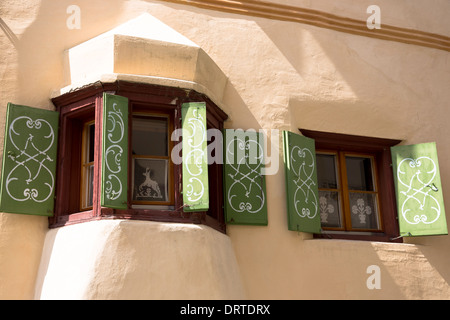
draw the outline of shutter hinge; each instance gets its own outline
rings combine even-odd
[[[389,239],[392,241],[396,240],[400,238],[402,238],[406,236],[412,236],[412,235],[409,231],[407,234],[401,235],[397,237],[391,238]]]

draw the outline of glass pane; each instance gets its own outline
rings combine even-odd
[[[93,205],[93,187],[94,169],[94,165],[90,165],[88,168],[88,179],[87,183],[88,191],[88,200],[87,207],[92,207]]]
[[[334,155],[320,154],[316,154],[317,169],[318,181],[318,188],[337,189],[338,185],[336,171],[336,156]]]
[[[89,124],[88,134],[88,136],[87,143],[88,141],[87,152],[88,150],[87,155],[88,157],[87,162],[93,162],[94,160],[94,151],[95,133],[95,124],[91,124],[90,126]]]
[[[161,201],[165,202],[168,201],[168,160],[162,159],[156,159],[136,158],[132,160],[134,161],[133,169],[134,167],[133,183],[133,200],[140,201]]]
[[[84,176],[86,180],[84,182],[82,205],[82,209],[84,209],[89,208],[93,206],[93,191],[94,169],[94,165],[90,165],[85,167],[84,168]]]
[[[366,193],[358,193],[350,192],[349,195],[350,200],[351,216],[352,228],[373,229],[379,229],[378,218],[378,211],[376,198],[376,194]]]
[[[340,206],[339,193],[331,191],[319,191],[319,207],[320,211],[321,223],[322,227],[342,227],[342,222],[340,211]]]
[[[374,191],[374,186],[372,174],[372,163],[371,158],[361,157],[346,157],[346,166],[347,172],[348,186],[349,190]]]
[[[168,156],[168,119],[163,117],[137,116],[133,116],[132,127],[132,149],[133,155]]]

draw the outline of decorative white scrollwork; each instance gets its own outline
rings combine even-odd
[[[435,162],[429,157],[423,156],[415,159],[411,158],[404,158],[398,165],[397,172],[397,176],[401,193],[406,197],[401,206],[401,212],[403,217],[406,222],[413,225],[421,223],[427,224],[431,224],[438,220],[441,213],[441,209],[438,201],[431,193],[437,190],[433,182],[437,173],[437,168]]]
[[[307,148],[301,148],[298,146],[294,146],[291,150],[291,169],[294,177],[293,182],[296,187],[294,194],[294,206],[297,214],[302,218],[306,217],[310,219],[315,218],[318,213],[319,206],[317,201],[317,197],[312,187],[316,185],[313,176],[315,168],[315,158],[312,152]]]
[[[107,112],[107,139],[110,144],[105,153],[105,162],[107,169],[109,172],[105,179],[105,194],[108,199],[115,200],[122,194],[122,183],[118,176],[122,169],[122,164],[121,160],[124,155],[124,152],[120,144],[124,138],[125,134],[125,130],[122,111],[117,108],[117,103],[113,103],[112,109]]]
[[[194,108],[192,113],[192,117],[188,118],[185,135],[186,140],[190,151],[184,156],[184,166],[190,176],[188,180],[187,188],[186,192],[188,201],[195,202],[199,200],[204,196],[205,188],[203,181],[198,178],[204,172],[204,165],[206,162],[206,155],[203,146],[206,141],[207,137],[206,133],[205,120],[202,114],[198,112],[198,108]]]
[[[50,123],[43,119],[38,119],[34,120],[27,116],[20,116],[12,121],[9,128],[9,140],[14,148],[14,150],[9,150],[7,157],[14,162],[15,165],[6,178],[6,190],[9,196],[14,200],[22,202],[27,200],[31,200],[40,203],[44,202],[49,199],[53,192],[54,188],[54,177],[52,171],[48,168],[48,164],[55,161],[48,153],[54,145],[55,141],[55,133]]]
[[[261,171],[263,163],[263,147],[260,142],[256,139],[256,133],[253,138],[251,134],[239,137],[235,136],[227,142],[226,151],[227,163],[233,172],[227,174],[233,181],[227,191],[227,200],[232,209],[236,212],[240,212],[256,213],[260,212],[264,206],[265,202],[265,197],[262,183],[263,181]],[[235,146],[239,149],[236,155],[237,159],[235,162]],[[242,200],[242,195],[244,195],[244,200]]]
[[[105,156],[107,160],[106,163],[107,169],[112,173],[119,173],[121,169],[121,158],[123,154],[123,148],[118,145],[110,145],[107,149],[105,153]]]
[[[188,190],[186,191],[188,198],[189,201],[195,202],[201,199],[204,193],[204,186],[201,180],[195,177],[190,177],[192,178],[189,178]],[[193,187],[196,183],[198,187],[198,188]],[[200,190],[196,193],[195,190]]]
[[[107,195],[108,199],[113,200],[115,200],[121,195],[122,191],[122,185],[119,178],[115,175],[111,174],[106,178],[108,178],[105,182],[106,186],[105,188],[105,192]],[[114,183],[112,182],[115,181],[118,188],[113,188]]]

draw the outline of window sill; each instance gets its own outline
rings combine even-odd
[[[57,217],[51,217],[50,219],[49,228],[55,228],[79,223],[92,221],[101,219],[101,218],[94,215],[93,210],[87,210],[66,215],[62,215]]]
[[[398,235],[389,235],[384,233],[368,232],[359,232],[337,231],[326,231],[321,234],[314,234],[314,239],[332,239],[347,240],[366,241],[385,242],[398,243],[402,243],[403,239],[398,237]]]
[[[81,223],[106,219],[140,220],[148,221],[181,223],[200,224],[205,224],[223,233],[226,233],[226,229],[225,224],[220,224],[214,219],[208,216],[206,212],[184,212],[181,210],[165,210],[139,209],[133,208],[124,210],[108,208],[100,208],[100,215],[95,215],[93,210],[78,212],[67,215],[62,215],[56,218],[50,218],[54,220],[50,224],[50,228],[54,228]]]

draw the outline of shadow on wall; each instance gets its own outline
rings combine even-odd
[[[438,75],[430,66],[445,63],[445,59],[437,60],[440,51],[392,42],[345,35],[329,30],[316,31],[311,27],[299,28],[298,33],[307,33],[312,40],[302,53],[297,47],[281,36],[282,28],[271,28],[269,23],[257,22],[305,81],[316,85],[329,86],[331,90],[323,96],[309,94],[310,87],[304,86],[307,91],[292,92],[289,104],[298,127],[333,132],[340,132],[353,134],[392,138],[407,138],[411,141],[417,138],[418,127],[422,139],[433,141],[446,138],[437,135],[437,131],[428,131],[422,120],[427,119],[433,123],[433,117],[424,118],[428,111],[424,106],[433,105],[430,101],[435,101],[437,105],[442,105],[439,101],[445,100],[445,89],[441,95],[434,93],[432,87],[443,88],[441,78],[444,74]],[[432,298],[440,297],[446,300],[450,295],[450,256],[447,249],[449,245],[449,236],[432,236],[426,237],[405,238],[404,242],[417,245],[400,245],[398,250],[381,250],[375,242],[372,247],[375,253],[374,264],[379,264],[382,274],[390,277],[385,283],[394,283],[392,290],[409,299]],[[323,73],[324,65],[319,62],[324,61],[329,64],[329,72]],[[442,110],[436,109],[436,116],[447,119]],[[348,88],[333,86],[338,81],[342,82]],[[333,83],[321,76],[335,76]],[[300,54],[310,61],[299,61]],[[446,174],[443,166],[441,176]]]
[[[22,35],[16,47],[19,54],[19,92],[27,92],[21,99],[21,103],[34,106],[53,108],[49,98],[52,91],[58,89],[63,81],[63,52],[67,49],[106,31],[115,26],[115,18],[121,10],[124,0],[110,0],[106,6],[104,1],[90,1],[84,0],[76,1],[76,5],[80,8],[81,23],[77,29],[72,18],[74,11],[67,10],[75,2],[71,0],[54,1],[50,0],[42,0],[37,14],[34,20]],[[105,29],[105,21],[111,22],[111,26]],[[82,10],[88,6],[89,10]]]
[[[19,40],[18,38],[11,29],[9,25],[0,16],[0,51],[2,54],[2,60],[0,64],[0,78],[2,82],[0,88],[0,117],[3,121],[0,121],[0,131],[4,133],[4,122],[6,118],[6,106],[8,102],[15,99],[15,91],[10,89],[17,87],[17,78],[13,71],[15,67],[16,69],[17,57],[15,54],[11,54],[19,47]],[[0,154],[4,151],[0,150]]]
[[[303,82],[292,85],[289,94],[291,107],[297,114],[297,126],[316,130],[391,138],[404,138],[412,131],[411,126],[405,126],[404,116],[406,107],[414,112],[417,107],[412,101],[417,100],[417,96],[402,79],[397,77],[398,73],[391,61],[381,59],[376,53],[380,40],[376,40],[298,24],[291,28],[291,37],[297,45],[280,34],[283,32],[282,21],[276,29],[269,24],[258,22],[259,25],[282,53],[291,66],[302,76]],[[389,106],[389,117],[386,117],[386,107]],[[335,120],[336,116],[344,122]]]
[[[18,38],[5,22],[0,16],[0,28],[6,36],[14,46],[16,48],[18,48],[19,43],[19,39]]]
[[[70,79],[70,75],[64,75],[62,66],[66,63],[68,58],[64,51],[76,45],[86,41],[112,29],[125,21],[118,21],[121,17],[120,12],[125,9],[126,1],[122,0],[116,0],[108,1],[107,7],[103,0],[90,1],[86,0],[77,1],[76,5],[80,8],[80,28],[74,28],[73,11],[66,11],[74,2],[69,0],[56,1],[48,0],[42,0],[36,17],[17,42],[12,33],[8,31],[7,35],[13,39],[19,53],[19,92],[27,92],[21,99],[20,103],[33,106],[52,108],[49,98],[52,91],[60,89],[65,79]],[[250,112],[246,112],[247,108],[244,102],[232,84],[228,82],[225,95],[230,97],[229,105],[246,113],[239,125],[243,128],[252,128],[259,129],[258,123]],[[147,5],[140,4],[143,12],[135,12],[136,17],[145,12],[152,14],[154,3],[148,1]],[[231,109],[226,106],[221,106],[229,114],[230,120],[234,120]],[[162,21],[172,27],[170,21]]]
[[[330,242],[326,240],[314,241],[307,242],[305,249],[313,259],[305,264],[305,272],[310,272],[313,276],[305,280],[311,291],[311,295],[318,299],[325,298],[340,299],[448,299],[450,295],[449,274],[445,271],[445,260],[437,259],[436,253],[440,250],[426,246],[418,246],[407,244],[391,244],[372,242],[361,243],[348,241],[336,241]],[[335,288],[328,292],[327,287]],[[330,259],[334,263],[329,263]]]
[[[314,28],[305,27],[314,39],[310,46],[317,46],[317,54],[322,54],[334,69],[338,80],[344,82],[352,92],[353,97],[346,96],[344,91],[342,96],[324,96],[322,100],[317,96],[311,97],[303,92],[292,95],[289,104],[298,127],[334,132],[341,132],[359,135],[404,139],[406,144],[442,140],[441,146],[445,145],[446,136],[438,134],[433,125],[426,125],[425,118],[432,123],[439,118],[446,119],[445,110],[438,108],[446,98],[445,90],[440,91],[443,86],[442,78],[446,74],[433,71],[432,65],[445,64],[445,59],[437,59],[442,51],[381,40],[369,39],[361,41],[362,37],[345,35],[329,30],[315,33]],[[417,244],[409,252],[396,254],[407,260],[395,261],[395,255],[386,251],[375,251],[388,274],[392,274],[392,280],[407,291],[408,298],[427,298],[431,293],[423,289],[420,284],[433,283],[428,289],[435,287],[437,297],[440,291],[444,299],[450,297],[450,256],[447,249],[450,245],[450,237],[445,235],[404,238],[405,243]],[[314,72],[320,74],[321,70],[314,54],[307,58],[316,63],[317,68],[310,69],[306,63],[298,63],[298,56],[290,46],[277,35],[279,31],[260,24],[267,34],[306,81],[310,78],[313,83],[321,83],[321,77],[314,78]],[[409,257],[411,263],[417,263],[417,269],[411,266],[408,273],[401,270]],[[449,174],[445,166],[441,166],[441,175],[444,185]],[[440,154],[444,158],[449,152],[441,147]],[[436,113],[429,112],[427,106],[435,107]],[[409,281],[417,283],[409,287],[404,285]]]
[[[448,269],[449,258],[442,254],[442,246],[434,245],[421,245],[405,244],[397,246],[383,248],[383,244],[379,243],[372,243],[373,250],[377,255],[379,259],[385,275],[389,275],[394,285],[401,290],[405,298],[410,299],[450,299],[450,273]],[[422,243],[428,240],[421,239]],[[437,239],[427,239],[433,241]],[[435,237],[426,237],[429,238],[437,238]]]
[[[393,43],[392,46],[379,46],[381,40],[360,41],[358,36],[349,36],[328,30],[317,31],[314,27],[297,25],[286,31],[281,26],[286,23],[235,15],[233,18],[256,22],[288,63],[289,74],[281,74],[269,80],[256,74],[249,75],[251,81],[260,80],[254,88],[269,96],[272,92],[263,91],[281,78],[284,83],[282,95],[290,97],[289,107],[299,119],[296,125],[311,129],[327,131],[326,126],[335,120],[330,116],[320,121],[321,115],[338,110],[356,114],[356,119],[350,124],[347,113],[348,133],[358,134],[358,130],[368,126],[367,111],[375,116],[377,122],[368,133],[379,137],[381,127],[389,128],[391,134],[396,134],[395,138],[407,137],[420,123],[418,116],[419,108],[426,101],[417,84],[421,78],[417,75],[422,69],[407,71],[400,69],[407,45]],[[359,263],[358,279],[367,279],[366,269],[369,263],[379,264],[383,275],[387,275],[386,281],[392,289],[386,297],[384,290],[374,292],[379,298],[418,296],[422,295],[420,285],[407,290],[416,290],[403,295],[402,286],[415,281],[428,272],[435,277],[425,278],[435,282],[443,290],[447,290],[450,279],[449,256],[444,254],[449,243],[448,236],[411,240],[423,244],[415,247],[414,255],[423,268],[414,269],[402,279],[397,279],[396,275],[401,274],[402,261],[390,261],[383,251],[363,245],[364,257],[353,256],[354,251],[362,250],[349,245],[348,260],[340,256],[332,260],[343,264],[339,267],[327,265],[329,254],[343,252],[339,249],[331,250],[335,242],[310,240],[315,254],[308,255],[304,249],[297,258],[291,256],[291,252],[298,252],[298,241],[287,241],[287,245],[280,249],[279,243],[274,243],[272,248],[267,248],[258,261],[266,260],[268,266],[273,266],[274,254],[290,257],[291,263],[282,268],[274,268],[272,278],[280,280],[275,288],[266,288],[261,294],[271,292],[275,296],[279,287],[279,297],[312,297],[295,289],[285,274],[286,270],[295,275],[300,270],[312,272],[316,277],[302,277],[299,284],[316,291],[314,297],[323,298],[319,290],[326,290],[326,284],[331,283],[341,287],[338,291],[352,297],[360,290],[365,290],[365,282],[355,285],[347,280],[352,279],[356,266],[346,270],[350,260]],[[104,1],[77,0],[82,15],[81,29],[68,29],[67,24],[67,8],[74,3],[70,0],[42,0],[36,18],[18,40],[4,22],[0,20],[0,27],[19,52],[19,92],[25,93],[20,99],[20,103],[51,108],[49,97],[52,90],[58,89],[63,80],[62,67],[64,50],[109,30],[117,25],[116,19],[124,5],[125,0],[111,0],[106,7]],[[230,114],[231,121],[225,126],[259,129],[260,124],[242,96],[247,93],[229,81],[225,94],[228,98],[223,110]],[[238,261],[254,256],[254,248],[261,243],[267,243],[265,232],[255,232],[251,243],[244,243],[249,238],[236,231],[233,240],[241,240]],[[251,283],[265,279],[267,268],[244,268],[253,273],[244,275],[245,281]],[[390,105],[390,117],[384,118],[377,108],[381,105]],[[413,115],[411,127],[404,126],[403,115],[409,111]],[[199,11],[199,9],[171,4],[166,5],[170,8]],[[227,13],[206,11],[210,16],[229,18]],[[213,57],[224,47],[203,49]],[[407,61],[414,62],[432,49],[420,49],[421,54]],[[275,280],[262,282],[258,287],[274,284]],[[314,128],[308,125],[313,119],[320,120]],[[332,93],[315,89],[328,86]],[[398,122],[403,126],[396,131],[391,129]],[[253,292],[250,297],[259,298],[259,292]],[[312,261],[304,262],[305,257],[314,256]],[[309,34],[309,38],[302,39],[302,33]],[[365,125],[357,125],[359,119],[364,121]],[[396,286],[391,285],[399,280],[404,281]],[[195,26],[195,21],[188,20],[188,24]],[[337,80],[342,86],[332,86]],[[340,101],[328,104],[340,96]],[[397,61],[400,67],[391,68]],[[190,31],[194,34],[199,31],[194,28]],[[323,61],[329,62],[324,70]],[[225,69],[234,67],[218,65]],[[266,61],[275,64],[280,61]],[[259,236],[263,242],[256,241]],[[311,114],[305,113],[307,108]],[[83,11],[83,7],[90,9]]]
[[[289,96],[289,107],[296,126],[316,130],[399,139],[408,138],[412,140],[417,137],[417,128],[421,128],[421,135],[431,139],[438,139],[437,133],[424,130],[421,118],[425,106],[430,104],[428,93],[433,93],[433,84],[439,84],[439,76],[431,75],[431,67],[442,62],[432,60],[440,53],[432,49],[345,34],[304,25],[289,24],[289,29],[284,28],[288,23],[237,15],[233,15],[234,20],[255,22],[264,32],[281,54],[287,65],[283,65],[284,70],[293,70],[299,77],[286,72],[280,80],[286,82],[283,94]],[[426,298],[432,296],[433,285],[428,285],[430,280],[442,291],[433,293],[438,297],[448,297],[450,274],[449,263],[450,256],[445,254],[449,236],[408,239],[404,242],[417,242],[418,246],[400,245],[396,253],[386,250],[359,243],[365,249],[361,251],[366,256],[359,261],[366,267],[360,269],[362,280],[369,276],[365,274],[368,260],[380,266],[389,295],[385,290],[370,292],[380,298]],[[344,284],[334,270],[344,270],[349,262],[341,257],[335,258],[344,264],[341,268],[326,267],[327,262],[310,264],[309,269],[323,268],[329,271],[330,283],[341,282],[343,293],[353,291],[351,281]],[[240,233],[233,233],[234,239],[242,245],[239,252],[241,260],[255,254],[257,240],[245,244],[245,236],[239,242]],[[244,275],[246,279],[261,283],[267,268],[261,268],[261,274],[257,271]],[[227,19],[229,15],[218,12],[205,11],[210,16]],[[249,81],[266,79],[257,77],[256,70],[248,75]],[[263,292],[273,292],[274,288],[267,288],[267,291],[255,292],[249,295],[257,298]],[[297,268],[303,263],[300,258],[291,264]],[[352,279],[352,272],[348,271],[342,279]],[[320,245],[325,249],[332,243],[321,241]],[[268,250],[267,259],[273,259],[273,250]],[[444,96],[434,93],[437,103]],[[278,288],[290,288],[293,284],[287,283]],[[269,84],[255,81],[258,85],[265,86]],[[249,54],[238,58],[248,59]],[[361,289],[366,290],[364,281]],[[405,115],[411,115],[406,122]],[[423,79],[431,80],[423,84]],[[299,248],[291,248],[294,253]],[[411,265],[403,266],[405,261]],[[407,260],[394,261],[398,258]],[[175,8],[180,6],[168,5]]]

